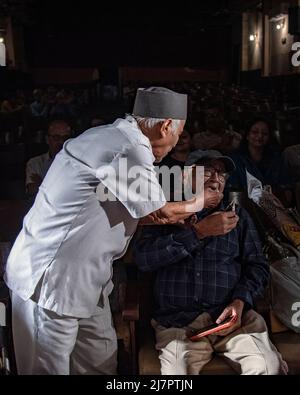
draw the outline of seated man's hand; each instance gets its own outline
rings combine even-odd
[[[194,229],[199,238],[202,239],[206,237],[213,236],[223,235],[228,233],[237,226],[239,218],[232,210],[228,212],[216,212],[206,217],[194,225],[193,226]]]
[[[244,306],[244,302],[243,301],[239,299],[235,299],[231,304],[227,306],[221,314],[216,321],[217,324],[219,324],[228,318],[231,318],[235,320],[234,324],[227,329],[225,329],[217,333],[220,336],[226,336],[241,327],[241,319]]]

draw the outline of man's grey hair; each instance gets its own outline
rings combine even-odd
[[[161,122],[164,122],[165,120],[166,119],[150,118],[146,118],[137,116],[133,116],[136,121],[138,124],[142,124],[145,128],[150,129],[151,129]],[[174,134],[177,132],[180,125],[180,120],[176,120],[172,119],[171,129],[173,134]]]

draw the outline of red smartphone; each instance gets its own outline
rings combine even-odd
[[[200,339],[205,336],[207,336],[228,328],[232,326],[236,321],[237,317],[235,316],[236,317],[231,317],[225,320],[219,324],[215,323],[205,327],[199,330],[195,330],[188,333],[187,332],[187,337],[192,341],[196,341]]]

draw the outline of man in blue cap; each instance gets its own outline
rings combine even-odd
[[[135,260],[140,270],[156,272],[154,295],[156,303],[152,324],[156,334],[156,347],[159,351],[162,375],[175,375],[198,374],[215,353],[226,359],[233,369],[242,374],[277,374],[286,371],[286,365],[269,338],[266,324],[263,318],[253,309],[256,297],[262,295],[269,277],[269,267],[263,255],[258,234],[253,222],[245,210],[241,208],[227,210],[222,202],[209,209],[204,209],[197,213],[197,222],[188,227],[174,226],[145,227],[135,246]],[[190,154],[186,162],[195,171],[196,166],[204,166],[204,191],[223,193],[225,185],[230,173],[235,167],[231,159],[216,151],[205,151],[199,150]],[[188,339],[187,332],[197,331],[214,323],[218,324],[227,319],[231,320],[230,327],[220,332],[201,338],[196,343]],[[193,175],[193,188],[196,189],[196,180]]]

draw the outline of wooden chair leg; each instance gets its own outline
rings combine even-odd
[[[131,345],[131,349],[132,367],[132,374],[136,375],[137,373],[138,375],[137,368],[137,357],[136,338],[136,322],[134,321],[130,321],[130,331]]]

